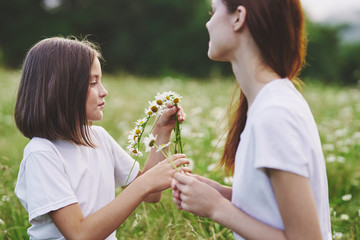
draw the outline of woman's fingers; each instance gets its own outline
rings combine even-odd
[[[177,187],[178,187],[180,183],[180,185],[189,184],[194,178],[193,179],[190,175],[180,174],[182,173],[177,173],[174,175],[174,179],[179,183],[177,183]]]

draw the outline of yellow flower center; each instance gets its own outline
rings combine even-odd
[[[138,134],[142,133],[141,132],[141,130],[140,129],[136,129],[135,133]]]
[[[149,110],[148,115],[152,115],[152,113],[154,112],[150,111]]]
[[[132,152],[135,154],[137,154],[137,150],[135,148]]]
[[[158,100],[155,102],[159,105],[162,105],[163,104],[162,100]]]
[[[151,109],[152,113],[153,111],[154,113],[158,111],[158,108],[156,106],[152,106]]]
[[[165,99],[170,100],[170,97],[168,96],[165,97],[167,98]]]
[[[149,143],[149,146],[152,147],[154,146],[155,142],[155,140],[151,140]]]
[[[175,98],[173,101],[175,104],[179,102],[179,98]]]

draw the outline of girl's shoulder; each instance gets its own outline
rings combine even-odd
[[[33,137],[26,146],[24,150],[24,154],[28,154],[32,152],[47,151],[52,151],[56,150],[56,148],[53,142],[47,139],[38,137]]]
[[[103,140],[110,138],[112,136],[101,126],[94,125],[90,127],[91,133],[96,137],[94,138],[99,138]]]

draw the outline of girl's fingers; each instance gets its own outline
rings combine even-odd
[[[184,158],[180,158],[173,161],[173,163],[174,163],[176,167],[178,167],[185,164],[189,164],[190,162],[188,159]]]
[[[187,156],[185,154],[177,153],[179,154],[175,154],[171,156],[173,161],[174,161],[179,158],[184,158]]]
[[[191,173],[192,171],[192,169],[188,167],[181,167],[179,168],[178,168],[180,172],[184,173],[182,174]]]

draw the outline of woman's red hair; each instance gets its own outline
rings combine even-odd
[[[304,17],[301,5],[299,0],[222,0],[230,13],[234,12],[240,4],[247,9],[246,22],[249,30],[261,53],[265,64],[268,66],[282,78],[288,78],[296,84],[298,84],[297,76],[303,66],[306,53],[307,40],[304,28]],[[232,115],[223,154],[220,165],[225,167],[226,174],[233,173],[236,150],[240,141],[240,135],[244,129],[246,123],[248,106],[246,98],[240,89],[240,98],[237,103],[236,111]]]

